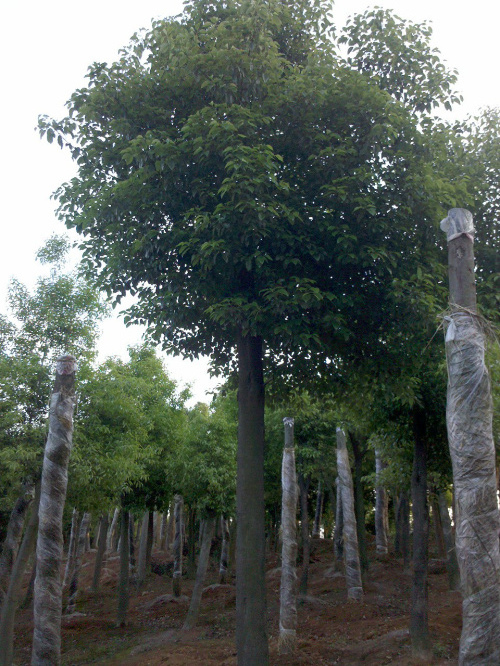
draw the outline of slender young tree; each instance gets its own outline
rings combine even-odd
[[[222,540],[219,573],[219,584],[226,584],[228,571],[229,559],[230,533],[228,519],[221,515],[221,526]]]
[[[183,497],[177,494],[174,499],[175,533],[173,549],[174,558],[173,577],[172,584],[173,594],[177,597],[181,595],[182,581],[183,540]]]
[[[118,600],[117,623],[117,627],[125,627],[127,620],[127,614],[129,602],[130,568],[130,541],[129,537],[130,531],[130,518],[129,511],[124,508],[122,503],[120,522],[120,539],[119,543],[120,555],[120,569],[118,587]]]
[[[199,613],[204,582],[208,566],[210,552],[215,526],[216,516],[215,512],[209,512],[202,522],[201,535],[201,544],[194,586],[187,615],[182,628],[183,631],[187,631],[195,626]]]
[[[79,576],[82,563],[83,556],[86,551],[86,542],[91,515],[89,512],[85,512],[81,521],[78,536],[78,540],[74,565],[69,586],[69,593],[66,611],[69,614],[74,612],[76,604],[76,600],[78,589]]]
[[[381,457],[380,452],[375,450],[376,476],[376,494],[375,517],[376,543],[377,555],[387,555],[388,551],[388,499],[386,490],[382,484],[380,476],[384,468],[384,464]]]
[[[67,488],[67,471],[72,444],[73,424],[73,413],[75,405],[75,393],[74,389],[76,366],[76,359],[72,356],[64,356],[58,359],[56,367],[56,377],[50,405],[49,420],[49,432],[46,445],[42,472],[37,549],[37,568],[34,593],[34,626],[32,660],[33,666],[44,664],[58,665],[60,661],[61,635],[62,593],[60,574],[63,542],[62,531],[62,520]]]
[[[334,554],[335,564],[338,569],[342,566],[344,553],[344,526],[341,483],[339,476],[336,476],[336,510],[335,517],[334,540]]]
[[[106,512],[100,516],[99,533],[97,543],[97,550],[95,560],[92,588],[92,592],[97,592],[99,589],[101,574],[106,558],[106,551],[109,516],[108,512]]]

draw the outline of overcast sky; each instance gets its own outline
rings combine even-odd
[[[35,252],[53,232],[63,233],[64,229],[54,216],[54,203],[49,197],[56,187],[73,175],[73,166],[67,154],[39,139],[35,129],[39,113],[61,118],[64,113],[64,104],[74,90],[82,85],[87,66],[95,61],[113,61],[120,49],[137,29],[150,26],[152,18],[178,14],[182,9],[182,2],[175,0],[143,0],[128,3],[121,0],[90,0],[79,2],[56,0],[17,2],[4,0],[0,9],[0,23],[3,27],[0,43],[2,70],[0,116],[2,133],[0,169],[1,197],[0,201],[2,240],[0,244],[0,311],[6,312],[5,295],[9,279],[13,276],[28,284],[33,284],[39,267],[34,260]],[[464,104],[454,115],[474,114],[483,106],[500,106],[498,31],[500,8],[490,0],[477,0],[473,3],[459,3],[448,0],[379,0],[373,3],[359,0],[341,0],[334,4],[335,21],[342,25],[348,15],[375,5],[394,9],[399,16],[416,21],[430,20],[434,29],[433,42],[449,65],[460,72],[458,87],[464,96]],[[206,364],[190,364],[173,359],[166,363],[173,377],[181,382],[191,382],[197,399],[203,399],[205,390],[214,384],[207,379]],[[139,330],[126,329],[118,322],[106,324],[102,345],[105,354],[125,354],[126,345],[138,341]]]

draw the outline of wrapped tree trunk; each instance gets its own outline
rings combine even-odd
[[[472,215],[464,209],[451,209],[440,227],[447,233],[451,313],[445,318],[446,337],[445,342],[448,370],[447,415],[448,438],[453,469],[456,513],[455,542],[463,593],[463,621],[459,657],[459,664],[500,664],[500,585],[499,518],[495,466],[495,451],[492,429],[492,403],[489,375],[485,363],[485,336],[476,309],[473,242],[474,229]]]
[[[30,516],[11,574],[8,587],[0,609],[0,666],[11,666],[13,659],[13,638],[15,614],[20,601],[24,572],[35,547],[38,525],[38,514],[40,498],[41,482],[39,481],[35,487],[35,496]]]
[[[126,625],[126,620],[128,608],[129,600],[130,573],[129,569],[130,565],[130,519],[129,512],[122,507],[120,525],[120,569],[118,587],[118,603],[117,626],[122,627]]]
[[[362,598],[363,594],[358,546],[356,519],[354,508],[354,492],[345,437],[343,430],[337,427],[337,469],[340,482],[340,486],[342,501],[343,523],[345,572],[348,598],[358,600]]]
[[[379,451],[375,451],[376,477],[376,493],[375,516],[376,546],[376,553],[383,556],[388,554],[388,500],[387,493],[380,479],[383,470],[385,466],[383,462]]]
[[[18,549],[27,512],[33,499],[34,493],[34,483],[30,480],[23,484],[22,491],[12,510],[7,527],[6,535],[0,557],[0,604],[2,601],[7,591],[12,570],[17,554]]]
[[[93,578],[92,589],[93,592],[97,592],[99,588],[102,569],[104,564],[106,555],[107,535],[109,519],[108,513],[106,512],[100,517],[99,537],[97,543],[97,549],[95,561]]]
[[[37,549],[37,569],[34,594],[34,628],[32,658],[32,665],[37,666],[44,664],[54,666],[60,663],[62,601],[61,596],[62,590],[60,572],[63,545],[62,520],[67,488],[67,471],[72,444],[73,424],[73,413],[75,405],[75,393],[74,388],[76,365],[76,359],[71,356],[64,356],[57,360],[55,383],[50,405],[49,418],[49,432],[46,444],[42,472]]]
[[[413,412],[414,446],[414,458],[411,484],[413,523],[413,565],[412,590],[410,616],[410,634],[413,652],[418,656],[429,657],[430,641],[428,622],[428,560],[429,516],[427,498],[427,455],[425,411],[419,407],[414,407]]]
[[[321,480],[318,483],[316,506],[315,515],[312,533],[312,538],[319,538],[321,533],[321,523],[323,506],[324,494],[322,487]]]
[[[172,584],[174,596],[179,597],[181,593],[182,577],[182,568],[183,534],[182,523],[183,503],[183,499],[181,495],[175,495],[174,501],[175,533],[173,551],[174,556],[173,579]]]
[[[307,595],[308,589],[308,579],[310,559],[310,547],[309,524],[308,499],[308,494],[310,479],[305,477],[300,473],[298,478],[299,484],[300,507],[301,523],[302,558],[302,570],[299,587],[299,593],[303,596]]]
[[[438,494],[438,504],[443,532],[443,536],[445,544],[446,554],[446,565],[450,590],[460,590],[460,576],[455,547],[455,540],[453,535],[450,517],[448,510],[448,504],[445,492],[441,491]]]
[[[65,570],[62,584],[64,589],[68,585],[71,579],[74,566],[78,541],[79,511],[74,507],[72,514],[72,518],[70,535]]]
[[[182,630],[186,631],[195,626],[199,613],[204,582],[208,565],[210,552],[215,525],[216,514],[211,511],[203,521],[202,534],[202,540],[194,586],[188,611]]]
[[[68,602],[66,611],[68,614],[73,613],[75,609],[76,599],[78,588],[79,575],[82,562],[83,555],[86,550],[86,543],[88,530],[91,514],[87,512],[83,515],[80,526],[75,561],[70,584]]]
[[[108,531],[106,545],[106,551],[111,552],[113,548],[115,540],[115,535],[120,532],[117,528],[118,520],[120,513],[119,509],[115,508],[112,519],[111,524]],[[116,548],[113,549],[116,550]]]
[[[221,524],[222,540],[220,561],[219,572],[219,584],[225,584],[227,581],[228,561],[229,557],[229,550],[230,536],[229,529],[228,520],[221,516]]]
[[[285,435],[282,468],[282,513],[281,517],[282,533],[282,558],[280,596],[280,612],[278,650],[280,654],[290,654],[295,651],[296,643],[297,612],[296,603],[296,589],[297,579],[296,570],[297,548],[296,519],[298,494],[296,474],[293,429],[294,423],[293,418],[284,418],[284,425]]]
[[[146,576],[147,545],[148,537],[149,518],[150,512],[146,511],[143,515],[140,531],[139,550],[137,572],[137,585],[140,586],[144,583]]]
[[[339,477],[337,475],[336,482],[336,506],[335,517],[334,540],[334,555],[335,565],[337,569],[342,568],[344,551],[343,515],[342,498],[341,486]]]

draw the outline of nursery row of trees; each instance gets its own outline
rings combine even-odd
[[[447,305],[445,238],[437,226],[450,207],[467,206],[473,211],[477,228],[478,288],[483,312],[491,319],[498,318],[498,238],[499,112],[487,109],[479,119],[449,124],[433,116],[434,110],[457,103],[456,74],[445,67],[431,44],[429,26],[408,23],[381,9],[351,18],[345,27],[332,26],[328,2],[297,0],[250,0],[201,2],[194,0],[179,17],[155,22],[150,31],[137,34],[113,64],[95,63],[88,71],[88,85],[70,97],[66,119],[40,118],[40,133],[72,153],[78,174],[56,192],[61,219],[80,234],[86,272],[118,304],[126,293],[136,296],[126,320],[147,324],[150,336],[169,350],[189,357],[210,354],[216,370],[233,379],[238,391],[238,424],[236,518],[237,647],[239,664],[267,664],[264,563],[266,535],[266,499],[273,490],[267,478],[269,455],[264,446],[266,391],[275,406],[308,396],[322,413],[327,397],[335,404],[336,424],[350,430],[358,490],[369,437],[375,437],[383,460],[409,463],[395,442],[413,442],[413,529],[425,560],[427,458],[446,469],[444,416],[445,372],[436,319]],[[425,563],[415,567],[414,608],[425,609]],[[424,610],[413,632],[417,649],[427,644]],[[301,455],[306,466],[317,457],[313,448]]]

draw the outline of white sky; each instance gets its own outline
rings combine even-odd
[[[49,197],[57,186],[72,176],[73,166],[67,154],[39,139],[35,129],[38,115],[43,113],[55,117],[64,116],[64,104],[74,90],[82,85],[87,67],[94,61],[112,61],[134,32],[142,27],[148,27],[152,18],[177,14],[183,9],[181,0],[143,0],[127,2],[122,0],[88,0],[79,3],[68,0],[24,1],[4,0],[0,5],[0,23],[3,27],[0,42],[0,59],[2,63],[0,125],[2,129],[0,171],[0,205],[2,240],[0,244],[0,311],[6,312],[5,293],[10,278],[14,276],[32,286],[40,269],[34,260],[35,252],[53,232],[63,233],[64,229],[54,216],[54,203]],[[334,6],[335,22],[342,24],[347,16],[375,5],[394,9],[399,16],[416,21],[431,20],[434,30],[434,45],[439,48],[445,61],[460,73],[458,87],[464,96],[464,105],[454,114],[474,113],[484,106],[500,106],[498,31],[500,8],[490,0],[477,0],[473,3],[441,0],[381,0],[371,3],[364,0],[339,0]],[[181,383],[192,383],[195,399],[204,399],[204,391],[216,384],[208,378],[206,362],[191,363],[169,358],[167,365],[172,376]],[[124,354],[127,345],[139,341],[140,331],[135,327],[127,329],[118,321],[106,323],[101,345],[104,355]]]

